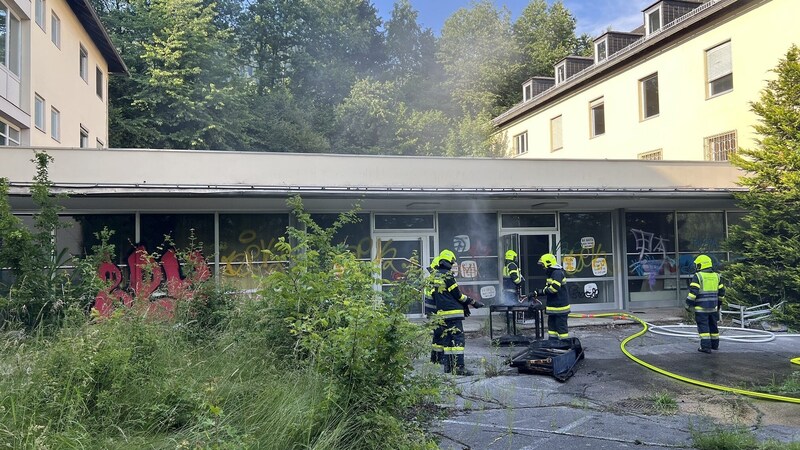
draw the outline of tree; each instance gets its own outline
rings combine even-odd
[[[498,10],[490,0],[482,0],[472,4],[471,9],[460,9],[447,19],[442,30],[437,56],[446,73],[444,88],[450,92],[454,103],[460,106],[462,114],[467,114],[472,117],[482,114],[497,115],[505,108],[497,106],[500,95],[500,87],[504,85],[512,70],[514,51],[509,11],[505,8]]]
[[[242,134],[238,125],[244,122],[248,109],[243,107],[244,102],[238,63],[231,45],[230,30],[217,28],[214,4],[203,6],[201,0],[132,0],[100,4],[100,11],[105,16],[111,34],[130,70],[130,77],[116,77],[111,79],[110,112],[111,147],[124,147],[227,149],[240,147]]]
[[[732,227],[727,244],[728,249],[740,257],[725,268],[723,273],[730,289],[729,299],[734,302],[752,305],[768,302],[775,304],[781,301],[787,301],[784,318],[795,326],[800,325],[800,49],[793,45],[776,67],[777,78],[768,82],[758,102],[752,103],[752,110],[761,118],[755,128],[759,136],[756,148],[742,150],[731,159],[735,165],[748,173],[739,181],[748,191],[737,195],[738,204],[747,211],[743,225]]]
[[[422,29],[417,21],[418,13],[411,5],[409,0],[400,0],[394,4],[390,19],[385,25],[385,34],[388,72],[391,80],[418,78],[427,71],[428,66],[435,61],[435,38],[430,28]]]
[[[355,83],[349,96],[336,107],[336,136],[334,142],[337,151],[347,153],[387,154],[396,153],[398,122],[405,112],[405,105],[397,101],[397,90],[394,82],[381,82],[368,78]]]

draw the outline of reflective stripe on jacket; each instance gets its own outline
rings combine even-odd
[[[566,285],[567,280],[565,271],[560,267],[552,267],[547,269],[548,276],[543,292],[546,296],[546,314],[568,314],[570,311],[570,304]]]
[[[518,266],[513,260],[506,260],[506,264],[503,270],[503,289],[507,291],[511,291],[516,292],[518,287],[522,280]]]
[[[686,304],[696,312],[714,312],[718,310],[721,302],[724,298],[725,288],[721,278],[717,273],[712,272],[708,269],[694,274],[689,286],[689,292],[686,299]]]

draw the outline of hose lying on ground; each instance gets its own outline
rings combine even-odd
[[[792,403],[800,404],[800,398],[790,397],[741,389],[705,382],[676,374],[650,364],[634,356],[627,350],[626,345],[632,340],[645,334],[650,328],[649,324],[635,316],[627,313],[576,314],[574,313],[568,317],[577,318],[602,318],[625,319],[631,319],[641,324],[643,328],[639,331],[625,338],[620,344],[620,349],[628,358],[641,365],[649,369],[675,379],[688,383],[712,389],[753,397]],[[791,359],[792,363],[800,364],[800,357]]]

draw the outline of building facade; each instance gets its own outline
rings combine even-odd
[[[108,75],[117,73],[124,74],[128,71],[88,0],[0,0],[0,38],[4,54],[0,61],[0,146],[20,146],[85,148],[106,147],[108,143]]]
[[[523,101],[494,119],[500,138],[506,143],[507,155],[519,158],[597,159],[651,159],[713,161],[726,160],[739,146],[753,147],[757,116],[750,111],[750,102],[758,100],[766,80],[776,78],[772,71],[791,45],[800,43],[793,20],[800,12],[800,3],[793,0],[660,0],[643,10],[643,26],[629,32],[608,31],[594,39],[594,58],[567,57],[554,66],[555,78],[533,77],[523,85]]]
[[[49,169],[54,191],[68,194],[62,219],[72,226],[58,232],[57,245],[80,257],[98,242],[93,234],[106,226],[114,231],[117,270],[125,275],[130,252],[138,242],[152,252],[169,234],[179,249],[198,242],[215,277],[253,288],[253,274],[264,274],[284,263],[267,259],[263,250],[272,250],[289,225],[296,225],[285,200],[294,195],[301,195],[306,208],[321,225],[331,225],[338,214],[359,205],[361,222],[348,225],[336,236],[360,258],[379,261],[382,273],[381,289],[387,289],[405,273],[407,260],[415,251],[425,265],[445,247],[457,253],[457,281],[467,294],[490,304],[499,300],[503,255],[508,248],[518,251],[526,292],[543,286],[546,275],[535,263],[543,253],[554,252],[568,273],[571,302],[577,312],[680,305],[686,294],[686,281],[693,271],[691,262],[702,251],[719,264],[731,257],[722,247],[729,225],[741,221],[742,213],[736,209],[733,194],[741,189],[737,184],[739,171],[726,162],[681,161],[436,158],[160,150],[47,150],[55,161]],[[4,151],[0,176],[10,179],[12,210],[29,224],[35,211],[28,191],[34,174],[33,149],[15,148]],[[9,284],[8,272],[0,272],[0,284]],[[408,313],[421,314],[421,300]]]

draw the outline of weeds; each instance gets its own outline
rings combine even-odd
[[[660,393],[656,394],[651,398],[653,402],[653,407],[659,414],[664,415],[669,415],[673,414],[678,411],[678,406],[676,401],[674,397],[671,393],[665,391]]]

